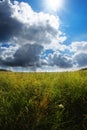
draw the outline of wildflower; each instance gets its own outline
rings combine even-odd
[[[64,106],[63,104],[59,104],[58,106],[61,110],[62,108],[63,110]]]

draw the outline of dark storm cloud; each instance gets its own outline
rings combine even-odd
[[[30,45],[31,44],[27,44],[25,45],[24,45],[18,49],[17,50],[13,56],[14,57],[9,57],[9,55],[4,58],[1,58],[1,63],[6,66],[13,66],[11,67],[18,66],[24,67],[31,66],[40,66],[40,56],[43,49],[44,48],[40,45],[36,44]]]
[[[34,42],[32,43],[44,44],[48,43],[49,44],[51,43],[53,39],[56,39],[57,41],[58,36],[59,22],[59,18],[55,16],[43,13],[42,12],[38,13],[34,12],[30,6],[30,5],[24,2],[19,2],[21,3],[14,1],[13,3],[15,4],[12,4],[10,0],[4,0],[0,2],[0,42],[5,41],[9,41],[11,38],[17,44],[26,44],[29,40],[29,44],[30,43]],[[15,37],[15,41],[14,40]]]
[[[19,33],[20,31],[21,33],[22,23],[20,22],[16,19],[12,17],[13,9],[12,11],[11,3],[10,3],[7,1],[2,1],[0,4],[0,42],[5,41],[10,41],[8,40],[14,36],[17,36]]]

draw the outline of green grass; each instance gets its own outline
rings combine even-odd
[[[84,71],[73,72],[55,73],[22,73],[4,72],[0,72],[0,130],[87,130],[87,72],[86,70]]]

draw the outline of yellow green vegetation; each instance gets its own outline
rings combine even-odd
[[[87,128],[87,71],[77,71],[79,72],[74,72],[54,73],[22,73],[4,72],[0,72],[0,130],[86,130]]]

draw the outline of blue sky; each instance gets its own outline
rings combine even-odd
[[[87,40],[87,12],[86,14],[87,10],[87,1],[85,0],[68,0],[67,7],[67,14],[65,11],[64,16],[65,14],[64,18],[64,20],[62,16],[61,15],[61,19],[63,19],[65,25],[66,24],[70,27],[65,28],[65,33],[69,35],[70,36],[72,40]]]
[[[85,0],[23,0],[25,1],[20,0],[18,1],[2,0],[0,3],[0,67],[3,68],[20,71],[61,71],[77,69],[87,67],[87,1]]]
[[[62,22],[61,27],[61,28],[66,34],[67,35],[69,36],[70,40],[76,40],[80,41],[83,40],[87,40],[87,0],[64,0],[65,2],[64,8],[66,9],[62,10],[64,9],[60,9],[60,12],[57,12],[57,14],[60,18]],[[28,1],[26,0],[31,6],[35,11],[43,11],[43,7],[42,2],[43,4],[44,0],[28,0]]]

